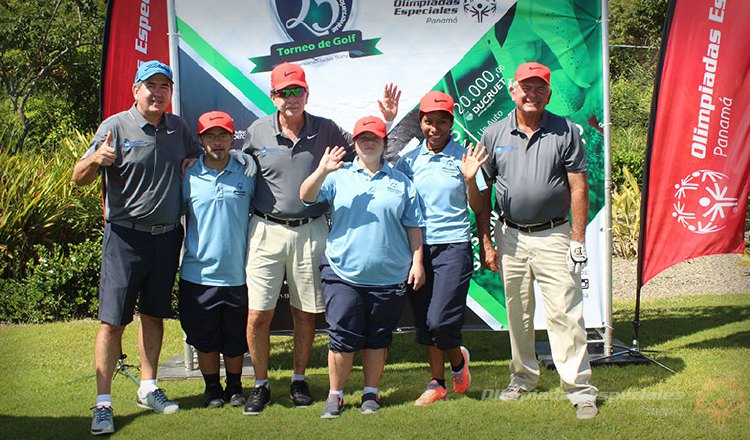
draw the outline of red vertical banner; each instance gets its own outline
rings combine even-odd
[[[131,107],[134,101],[131,89],[136,70],[142,62],[155,59],[169,64],[169,48],[167,4],[166,0],[110,0],[109,2],[103,49],[101,97],[101,119]]]
[[[699,256],[726,253],[742,253],[744,248],[743,232],[750,182],[750,36],[750,2],[719,0],[673,0],[670,5],[671,14],[662,44],[660,72],[655,89],[645,173],[641,223],[641,239],[639,257],[639,287],[663,270],[682,261]]]

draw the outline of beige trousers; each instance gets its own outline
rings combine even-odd
[[[328,235],[326,219],[322,216],[302,226],[291,227],[272,222],[254,215],[250,221],[248,243],[248,254],[246,270],[246,279],[248,287],[248,305],[251,310],[267,311],[275,309],[285,275],[289,291],[289,298],[291,306],[308,313],[321,313],[325,310],[319,267],[321,258],[324,252]]]
[[[533,281],[536,280],[542,292],[546,314],[547,328],[553,360],[560,377],[561,385],[569,400],[575,405],[582,401],[594,401],[598,390],[589,383],[591,369],[587,352],[587,338],[583,319],[582,294],[580,287],[580,275],[575,275],[568,271],[566,264],[566,255],[569,251],[570,225],[566,223],[548,230],[530,233],[521,232],[498,223],[495,229],[495,239],[498,246],[507,307],[512,357],[510,368],[511,377],[510,384],[531,391],[536,387],[540,374],[540,367],[535,355],[534,318],[535,302]]]

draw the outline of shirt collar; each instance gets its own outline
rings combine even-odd
[[[539,130],[542,134],[546,131],[546,127],[548,122],[548,118],[549,112],[545,109],[540,120],[540,125]],[[516,115],[517,109],[514,109],[512,115],[510,119],[511,132],[519,132],[517,120]]]
[[[383,158],[383,165],[379,171],[373,175],[373,177],[379,175],[377,174],[383,173],[386,175],[391,175],[392,170],[389,164]],[[352,163],[352,167],[351,165],[353,171],[358,172],[365,174],[369,176],[369,174],[360,164],[356,156]]]
[[[449,141],[443,149],[438,153],[434,153],[427,148],[427,141],[426,139],[421,142],[419,148],[419,154],[423,155],[432,154],[442,154],[448,156],[454,156],[457,148],[461,146],[451,137]]]
[[[219,174],[226,172],[231,173],[235,173],[242,170],[242,166],[235,159],[230,156],[229,161],[227,165]],[[200,175],[216,172],[217,171],[206,166],[205,162],[205,153],[200,155],[198,161],[200,165]]]
[[[138,110],[135,103],[129,110],[131,115],[134,119],[137,124],[142,128],[148,125],[152,125]],[[169,129],[174,129],[175,127],[174,121],[169,113],[165,112],[159,124],[160,125],[154,128],[161,128],[164,126]]]
[[[306,133],[307,128],[313,124],[311,120],[312,116],[306,110],[303,114],[304,118],[304,122],[299,134],[299,138],[302,138]],[[282,135],[282,131],[279,120],[279,116],[280,112],[278,110],[274,115],[273,119],[272,124],[273,129],[276,136]]]

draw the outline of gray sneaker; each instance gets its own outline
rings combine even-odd
[[[381,407],[380,403],[375,393],[365,393],[362,397],[360,409],[362,414],[371,414],[377,412]]]
[[[91,408],[93,411],[93,417],[91,427],[91,435],[105,435],[114,433],[113,411],[111,406],[96,406]]]
[[[577,419],[591,419],[595,418],[598,414],[598,409],[595,401],[583,401],[575,405],[576,411],[576,415]]]
[[[163,389],[157,388],[157,389],[147,394],[145,401],[138,397],[136,404],[141,408],[150,409],[158,413],[169,414],[175,413],[179,410],[179,406],[174,402],[168,399]]]
[[[505,401],[515,401],[521,399],[523,395],[527,394],[528,392],[527,390],[519,386],[513,385],[508,385],[508,387],[500,393],[499,399]]]
[[[320,417],[324,419],[331,419],[339,417],[343,409],[343,399],[338,396],[334,394],[330,394],[327,399],[324,407]]]

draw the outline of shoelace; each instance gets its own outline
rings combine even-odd
[[[91,408],[95,410],[94,412],[94,416],[97,423],[103,422],[107,420],[111,416],[113,411],[111,407],[105,406],[96,406]]]
[[[261,388],[263,387],[256,387],[252,389],[248,398],[248,400],[255,401],[260,401],[262,398],[262,394],[263,390]]]
[[[154,398],[156,402],[162,405],[166,405],[169,401],[165,394],[163,390],[159,389],[158,389],[153,392]]]

